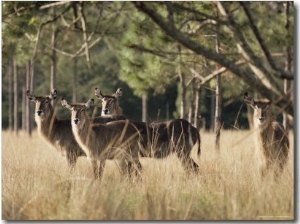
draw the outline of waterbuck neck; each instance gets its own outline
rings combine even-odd
[[[80,118],[81,116],[80,122],[79,124],[75,124],[74,120],[76,116],[76,111],[72,111],[72,120],[71,118],[72,126],[72,130],[76,140],[79,144],[83,150],[87,155],[89,158],[90,153],[90,149],[89,144],[91,144],[91,139],[93,139],[94,135],[94,133],[92,129],[90,119],[86,112],[87,111],[83,111],[82,110]]]

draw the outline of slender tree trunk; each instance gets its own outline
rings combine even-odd
[[[72,85],[73,93],[73,102],[77,102],[78,97],[77,92],[77,60],[76,56],[73,60],[73,87]]]
[[[57,60],[56,57],[56,50],[55,52],[56,44],[57,30],[56,25],[57,24],[53,23],[52,28],[52,34],[51,43],[52,47],[51,62],[51,76],[50,80],[51,86],[51,92],[54,89],[56,89],[56,70],[57,72],[56,65]],[[55,10],[53,7],[53,17],[55,17]],[[53,105],[53,101],[51,101],[52,103]]]
[[[180,71],[179,70],[180,83],[181,89],[181,93],[180,97],[181,95],[180,108],[180,117],[181,119],[185,119],[185,113],[186,103],[185,99],[186,93],[185,83],[184,78],[185,80],[184,74]]]
[[[290,2],[287,1],[286,4],[286,14],[285,12],[286,18],[286,22],[285,26],[286,30],[286,48],[285,50],[286,54],[285,67],[285,71],[291,71],[292,69],[292,55],[291,48],[289,40],[290,40],[290,23],[289,19],[290,13]],[[289,97],[287,98],[291,98],[292,94],[292,81],[285,79],[284,80],[284,93]],[[283,112],[283,125],[285,129],[287,135],[288,135],[290,127],[289,123],[288,114],[285,112]]]
[[[29,87],[30,91],[33,91],[34,89],[35,81],[34,83],[35,69],[35,63],[34,59],[30,61],[30,76],[28,81],[29,83]],[[31,113],[28,115],[29,117],[31,130],[33,128],[35,123],[34,120],[34,116],[31,115]],[[33,106],[31,103],[30,109],[31,107],[30,112],[33,111]]]
[[[195,99],[195,95],[194,82],[195,82],[194,80],[192,84],[191,82],[192,88],[190,100],[190,104],[188,118],[189,123],[192,123],[193,114],[195,106],[194,99]]]
[[[8,74],[9,76],[9,86],[8,90],[9,110],[9,118],[8,116],[9,122],[9,127],[8,125],[10,131],[14,130],[13,129],[13,79],[14,75],[13,70],[13,60],[11,59],[10,58]]]
[[[23,80],[25,84],[24,86],[23,84],[22,91],[22,102],[21,100],[22,104],[22,131],[26,131],[26,109],[27,105],[26,94],[26,71],[24,73],[22,72],[21,71],[21,75],[22,73],[25,75],[23,76]],[[26,68],[25,66],[25,71],[26,69]]]
[[[142,97],[142,120],[143,122],[147,122],[147,94],[143,94]]]
[[[215,91],[209,90],[207,90],[212,92],[208,93],[211,95],[210,102],[211,100],[210,112],[211,116],[210,117],[210,132],[214,132],[215,128],[215,106],[216,100],[214,99],[216,99],[215,95]]]
[[[218,152],[220,149],[220,139],[221,121],[221,102],[222,98],[221,87],[221,76],[219,75],[217,75],[216,80],[216,99],[215,116],[215,148]]]
[[[31,117],[32,105],[27,98],[26,100],[25,98],[26,105],[26,109],[25,107],[26,113],[25,111],[26,128],[26,132],[27,132],[29,136],[31,136],[32,128],[32,119]],[[26,90],[28,90],[32,91],[32,89],[30,85],[31,79],[31,63],[29,60],[26,64]]]
[[[198,82],[195,92],[195,102],[194,119],[194,128],[195,126],[198,130],[199,128],[199,119],[201,116],[200,117],[200,112],[201,108],[200,107],[201,91],[201,84],[202,83]]]
[[[180,118],[183,119],[185,118],[185,114],[186,102],[185,103],[186,94],[185,77],[184,73],[181,70],[181,66],[179,62],[178,72],[178,75],[180,79],[181,94],[180,109]],[[179,61],[180,63],[181,61],[181,48],[179,44],[178,47],[179,57]]]
[[[215,149],[218,151],[220,151],[220,140],[221,122],[221,107],[222,101],[221,82],[221,76],[220,74],[216,76],[216,98],[215,117]],[[216,52],[219,53],[220,44],[219,39],[219,28],[217,25],[216,38]],[[218,70],[218,66],[217,64],[217,68]]]
[[[17,136],[18,132],[18,71],[16,59],[14,58],[13,62],[14,78],[14,132]]]

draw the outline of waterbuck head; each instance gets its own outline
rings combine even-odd
[[[35,112],[36,118],[40,118],[41,119],[45,117],[46,119],[48,116],[52,116],[53,112],[53,108],[51,104],[51,101],[57,98],[57,90],[55,90],[55,89],[51,91],[49,95],[45,96],[35,96],[35,94],[29,90],[26,91],[26,95],[29,100],[34,101],[36,105],[35,110]]]
[[[85,111],[90,108],[94,105],[94,99],[90,99],[87,103],[75,103],[71,104],[68,102],[63,98],[62,97],[61,102],[62,106],[67,108],[71,110],[71,120],[72,124],[74,122],[75,125],[84,125],[84,124],[88,118]]]
[[[97,96],[102,102],[102,109],[101,116],[110,115],[122,115],[122,111],[120,107],[119,106],[119,100],[122,96],[123,91],[122,88],[118,88],[115,94],[109,95],[105,95],[97,88],[95,88],[95,96]]]
[[[252,107],[254,110],[253,118],[254,124],[255,127],[261,129],[259,130],[263,130],[265,129],[271,124],[273,120],[272,113],[270,109],[271,105],[271,101],[265,99],[255,100],[252,97],[249,92],[245,92],[244,95],[244,102]]]

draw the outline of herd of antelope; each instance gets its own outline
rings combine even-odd
[[[198,173],[200,167],[191,156],[192,149],[196,148],[198,160],[199,161],[201,150],[200,148],[201,142],[199,131],[187,121],[183,119],[174,119],[162,122],[155,122],[149,123],[132,120],[123,115],[122,110],[118,104],[123,92],[120,87],[113,95],[105,95],[97,88],[95,88],[94,94],[102,103],[102,110],[100,116],[90,117],[87,111],[94,106],[94,99],[90,99],[85,103],[70,103],[62,97],[61,101],[61,105],[71,111],[71,119],[59,120],[52,105],[52,101],[57,98],[57,91],[53,90],[50,95],[38,96],[27,90],[27,98],[35,103],[35,119],[39,135],[47,142],[53,146],[65,156],[71,170],[74,170],[78,157],[85,156],[91,161],[94,177],[96,179],[101,178],[104,170],[107,159],[114,159],[117,163],[123,175],[130,177],[134,176],[141,177],[142,167],[139,157],[164,158],[174,153],[176,154],[186,172]],[[273,170],[276,175],[282,172],[287,161],[289,148],[289,141],[284,129],[280,123],[274,121],[272,115],[270,107],[272,102],[264,100],[254,100],[250,94],[246,92],[244,95],[244,101],[254,109],[253,119],[255,128],[258,135],[256,140],[258,152],[257,158],[261,163],[261,172],[263,176],[269,171]]]

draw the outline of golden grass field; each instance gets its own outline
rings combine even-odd
[[[294,214],[294,143],[293,134],[290,132],[290,155],[288,164],[279,180],[275,181],[271,178],[261,179],[258,170],[257,161],[253,153],[255,148],[253,132],[247,131],[221,131],[221,149],[219,154],[214,151],[214,136],[210,133],[201,133],[201,145],[202,153],[198,164],[200,164],[201,174],[186,176],[178,159],[174,156],[161,160],[142,158],[141,162],[143,166],[142,181],[131,181],[122,179],[114,161],[108,161],[102,181],[93,180],[91,166],[86,157],[79,158],[75,172],[69,175],[66,159],[51,148],[34,132],[31,139],[26,134],[20,132],[17,138],[12,132],[2,131],[2,219],[7,220],[294,220]]]

